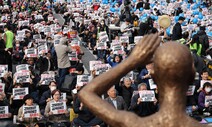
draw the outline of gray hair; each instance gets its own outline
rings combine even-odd
[[[140,83],[138,86],[138,88],[139,90],[141,86],[143,86],[147,87],[147,84],[145,83]]]

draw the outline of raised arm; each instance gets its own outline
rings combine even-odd
[[[112,106],[100,98],[100,94],[101,95],[107,91],[110,87],[120,80],[122,77],[135,68],[146,64],[149,63],[157,47],[159,46],[160,42],[160,37],[159,39],[157,35],[148,35],[143,38],[137,45],[134,49],[129,57],[121,63],[114,68],[113,68],[109,71],[101,75],[94,79],[86,86],[80,91],[79,96],[84,105],[87,107],[96,115],[101,119],[106,122],[112,126],[121,127],[127,126],[130,122],[131,123],[136,121],[138,117],[132,113],[127,112],[123,111],[119,111],[115,110]],[[125,117],[129,117],[130,114],[132,116],[130,120],[125,118]]]

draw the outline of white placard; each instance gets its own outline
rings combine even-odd
[[[0,65],[0,77],[3,77],[8,71],[8,65]]]
[[[13,100],[19,100],[23,99],[25,95],[29,94],[29,92],[28,88],[13,88],[13,97],[14,95]]]
[[[108,71],[111,67],[109,64],[96,64],[98,65],[94,65],[96,66],[94,67],[96,71],[96,75],[99,75],[104,73]]]
[[[24,118],[38,118],[40,113],[39,106],[37,105],[33,106],[23,106],[23,110]]]
[[[186,93],[187,96],[192,96],[194,93],[195,89],[195,85],[189,85],[189,87]]]
[[[0,106],[0,119],[5,118],[9,118],[9,114],[10,116],[9,111],[9,110],[8,106]]]
[[[148,81],[150,86],[151,91],[152,89],[156,89],[157,87],[158,86],[154,83],[153,79],[149,79]]]
[[[212,81],[210,80],[201,80],[200,83],[200,87],[203,88],[203,85],[207,82],[211,83],[212,85]]]
[[[112,47],[113,54],[124,54],[124,50],[122,45],[117,45]]]
[[[35,57],[36,59],[37,55],[37,50],[35,48],[31,48],[29,49],[25,49],[25,53],[27,56],[28,57],[33,57],[34,58]]]
[[[20,64],[22,65],[17,65],[16,68],[16,72],[24,72],[29,71],[29,65],[27,64]]]
[[[88,75],[77,75],[77,85],[80,86],[86,85],[89,81],[89,79]]]
[[[77,53],[75,52],[71,52],[73,53],[68,53],[69,59],[71,61],[77,61],[78,60],[77,55]]]
[[[39,55],[43,53],[48,53],[48,48],[46,43],[45,43],[42,45],[38,46],[38,53]]]
[[[98,43],[97,44],[97,49],[100,50],[107,49],[107,45],[106,42],[100,42]]]
[[[139,91],[139,94],[142,102],[151,102],[155,101],[155,95],[154,91],[150,90],[141,90],[143,91]]]
[[[50,111],[54,114],[64,114],[65,113],[67,108],[66,103],[67,102],[51,102],[50,105]]]
[[[50,85],[48,84],[52,81],[55,81],[55,75],[53,74],[41,74],[41,82],[42,80],[41,85]]]
[[[129,37],[127,36],[121,36],[120,38],[120,42],[123,43],[129,43]]]
[[[30,72],[16,72],[14,75],[16,82],[17,83],[29,83],[30,81]]]
[[[99,64],[103,64],[102,63],[101,61],[89,61],[89,67],[91,71],[94,70],[95,70],[95,65]]]
[[[205,105],[209,105],[207,104],[212,105],[212,96],[205,96]]]

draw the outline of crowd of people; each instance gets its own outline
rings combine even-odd
[[[211,116],[212,110],[212,49],[211,45],[212,35],[212,2],[209,0],[134,0],[98,0],[94,1],[90,0],[78,0],[74,1],[70,0],[37,0],[33,1],[29,0],[10,0],[4,1],[0,0],[0,104],[0,120],[3,126],[24,126],[29,127],[34,126],[38,127],[45,126],[101,127],[109,126],[96,116],[87,108],[83,104],[80,100],[77,94],[89,81],[112,68],[114,68],[128,57],[138,41],[148,34],[158,34],[162,39],[161,45],[171,40],[186,46],[190,49],[194,62],[194,66],[196,70],[196,77],[194,82],[189,84],[189,89],[187,93],[187,106],[186,110],[187,114],[199,121],[206,116]],[[138,67],[127,75],[123,77],[101,97],[118,110],[132,111],[141,117],[152,115],[160,109],[157,86],[151,76],[154,72],[153,68],[154,64],[150,63],[145,66]],[[90,50],[97,60],[89,62],[89,74],[85,73],[84,63],[82,63],[83,55],[88,52],[83,52],[82,47],[86,50]],[[171,25],[166,28],[161,27],[158,21],[161,15],[168,15],[171,20]]]

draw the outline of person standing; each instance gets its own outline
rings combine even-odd
[[[68,40],[64,37],[60,39],[60,43],[56,46],[55,45],[55,50],[57,55],[57,59],[59,75],[58,88],[60,89],[61,86],[64,81],[66,74],[68,74],[68,70],[71,65],[69,59],[68,53],[71,53],[72,51],[71,47],[68,47]]]
[[[13,48],[13,45],[12,45],[14,38],[14,32],[13,34],[11,26],[7,25],[9,26],[5,26],[4,30],[5,28],[4,40],[6,43],[6,48],[11,49]]]
[[[179,17],[179,21],[177,22],[173,28],[172,35],[172,40],[174,41],[178,40],[182,38],[182,30],[181,25],[185,19],[184,17]]]

